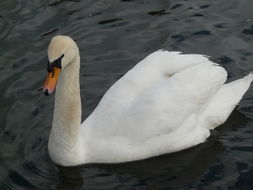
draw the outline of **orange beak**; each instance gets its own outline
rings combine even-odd
[[[44,93],[47,97],[48,95],[53,93],[56,87],[58,79],[61,69],[56,67],[53,67],[52,72],[49,72],[46,79],[44,83],[43,90]]]

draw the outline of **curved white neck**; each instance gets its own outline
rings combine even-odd
[[[49,151],[51,158],[55,161],[59,163],[59,159],[64,158],[71,156],[76,156],[76,151],[80,143],[80,136],[81,114],[80,86],[79,81],[80,57],[78,55],[73,62],[66,66],[61,72],[58,81],[56,91],[55,100],[54,115],[53,119],[52,128],[49,139]]]

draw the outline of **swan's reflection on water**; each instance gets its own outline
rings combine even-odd
[[[133,188],[138,189],[142,189],[175,188],[192,182],[199,179],[217,160],[223,153],[225,149],[219,137],[227,132],[236,130],[241,126],[245,125],[250,120],[235,109],[225,124],[212,131],[210,138],[204,143],[192,148],[179,152],[160,156],[139,161],[119,164],[91,164],[83,166],[69,167],[59,167],[61,172],[61,182],[58,186],[58,190],[77,189],[81,188],[85,189],[124,189],[128,190]]]

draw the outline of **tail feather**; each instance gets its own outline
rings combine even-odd
[[[203,113],[202,112],[201,120],[200,120],[202,127],[203,125],[211,129],[213,129],[218,126],[224,123],[243,96],[248,89],[250,85],[253,80],[253,74],[251,73],[246,76],[245,77],[224,85],[220,88],[212,100],[207,106]]]

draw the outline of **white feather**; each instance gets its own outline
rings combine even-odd
[[[249,87],[253,79],[252,73],[243,78],[224,85],[227,78],[227,73],[223,68],[209,60],[206,56],[191,54],[182,54],[178,52],[171,52],[160,50],[153,53],[140,62],[113,85],[106,93],[94,111],[82,124],[79,133],[78,119],[67,120],[63,116],[67,114],[71,115],[66,108],[71,108],[78,113],[80,112],[80,106],[72,107],[73,99],[75,104],[80,104],[80,92],[78,95],[79,84],[75,85],[70,78],[63,80],[68,74],[78,77],[79,73],[79,69],[74,69],[76,65],[80,64],[78,59],[71,66],[67,66],[57,87],[56,97],[55,114],[53,126],[49,141],[49,150],[51,158],[57,163],[64,165],[74,165],[88,163],[117,163],[137,160],[159,155],[183,150],[203,142],[210,136],[210,130],[225,122],[229,115],[240,100]]]

